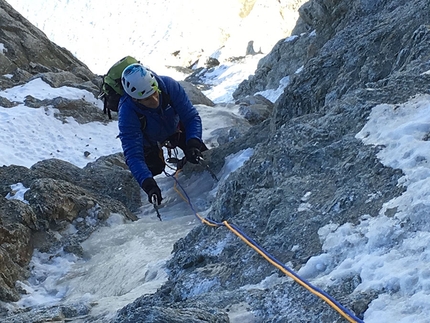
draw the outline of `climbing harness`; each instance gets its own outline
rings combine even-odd
[[[217,222],[209,218],[202,217],[194,208],[188,195],[179,182],[177,178],[178,171],[172,175],[165,172],[166,176],[173,178],[174,182],[174,189],[178,194],[189,206],[195,215],[202,223],[212,227],[226,227],[271,264],[293,280],[313,294],[317,296],[328,304],[350,323],[364,323],[364,321],[355,316],[356,315],[343,306],[327,293],[308,282],[282,263],[276,259],[260,246],[252,239],[243,232],[240,228],[233,224],[229,223],[225,220],[222,222]]]

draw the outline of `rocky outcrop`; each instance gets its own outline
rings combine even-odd
[[[96,76],[81,62],[67,50],[58,46],[49,40],[44,33],[30,23],[21,15],[10,6],[6,1],[2,0],[0,4],[0,43],[2,44],[0,52],[0,88],[3,89],[27,82],[34,77],[42,77],[46,80],[52,79],[56,75],[57,80],[60,76],[64,82],[55,82],[55,86],[68,85],[72,85],[78,88],[85,88],[97,92],[97,83],[94,83]],[[9,75],[12,77],[6,77],[3,75]]]
[[[126,167],[122,154],[118,154],[101,158],[81,169],[65,161],[50,159],[39,162],[30,168],[15,166],[4,166],[0,168],[1,196],[6,196],[10,199],[0,198],[0,256],[2,260],[0,266],[0,301],[15,301],[19,299],[19,291],[14,283],[28,276],[28,264],[31,258],[34,248],[43,251],[53,251],[62,248],[66,251],[80,255],[81,249],[79,243],[83,241],[95,230],[108,219],[111,213],[123,215],[124,221],[137,220],[136,216],[132,213],[141,205],[140,188]],[[29,189],[24,194],[25,202],[13,199],[17,191],[12,189],[17,184],[21,184],[23,188]],[[76,234],[70,234],[67,229],[73,225],[76,229]]]
[[[257,94],[257,95],[248,96],[236,101],[236,104],[239,105],[239,112],[251,125],[255,125],[267,120],[270,116],[273,110],[273,103],[268,100],[261,95]]]
[[[280,82],[283,78],[291,76],[298,72],[305,62],[315,53],[309,49],[317,37],[313,34],[308,33],[304,33],[299,35],[294,35],[288,38],[280,40],[274,47],[270,54],[261,59],[258,64],[256,72],[245,81],[240,84],[233,94],[234,99],[239,99],[261,91],[272,89],[276,89],[281,85]]]
[[[184,89],[188,96],[191,102],[195,105],[200,104],[208,106],[214,106],[214,103],[208,98],[195,86],[192,83],[184,81],[179,81],[179,82]]]
[[[0,197],[0,255],[0,299],[3,301],[14,301],[18,300],[20,296],[18,291],[15,286],[15,282],[19,279],[25,278],[28,274],[26,267],[30,260],[32,254],[31,237],[31,231],[35,229],[37,225],[37,219],[31,208],[27,205],[18,201],[7,201],[4,197]]]

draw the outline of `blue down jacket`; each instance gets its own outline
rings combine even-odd
[[[177,131],[179,121],[181,121],[185,129],[186,141],[197,137],[201,142],[202,132],[202,128],[201,119],[197,111],[188,98],[182,86],[175,80],[167,76],[161,76],[155,75],[159,89],[163,92],[168,94],[170,98],[170,104],[163,108],[163,97],[160,93],[160,103],[157,109],[146,108],[144,105],[134,102],[131,97],[125,94],[120,98],[118,118],[119,135],[127,165],[140,186],[146,178],[152,177],[152,174],[146,165],[144,156],[145,150],[158,144],[162,144],[166,139]],[[146,126],[143,134],[141,130],[141,121],[138,119],[143,115],[146,119]]]

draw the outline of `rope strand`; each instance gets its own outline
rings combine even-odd
[[[166,176],[174,178],[174,189],[178,194],[190,207],[194,214],[202,223],[212,227],[219,227],[223,226],[227,228],[244,242],[258,253],[272,265],[310,292],[326,302],[328,304],[350,323],[364,323],[364,321],[355,316],[355,315],[332,297],[322,290],[312,285],[289,268],[277,260],[248,236],[239,228],[235,225],[224,221],[220,223],[210,219],[202,217],[194,208],[188,195],[177,179],[177,175],[181,171],[179,170],[172,175],[165,172]]]

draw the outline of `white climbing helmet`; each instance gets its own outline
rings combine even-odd
[[[138,99],[144,99],[152,95],[156,91],[158,91],[158,84],[153,73],[145,68],[142,64],[138,63],[134,63],[126,67],[122,73],[121,82],[125,92],[133,98]]]

